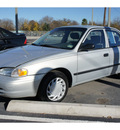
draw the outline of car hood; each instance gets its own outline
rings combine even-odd
[[[7,50],[0,52],[0,67],[15,67],[26,62],[39,58],[43,58],[53,55],[59,54],[68,51],[63,49],[59,49],[44,47],[29,45],[25,45],[27,46],[19,47]]]

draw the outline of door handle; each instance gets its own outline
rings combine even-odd
[[[106,53],[105,52],[104,57],[108,57],[109,55],[110,54]]]

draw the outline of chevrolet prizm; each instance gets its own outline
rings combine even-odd
[[[67,27],[60,27],[53,30],[49,32],[36,41],[31,45],[24,46],[2,51],[0,53],[0,96],[12,98],[29,97],[38,97],[39,100],[50,101],[56,102],[57,101],[62,101],[66,95],[69,88],[76,85],[101,78],[107,76],[115,74],[120,75],[120,33],[117,29],[113,28],[98,26],[69,26]]]

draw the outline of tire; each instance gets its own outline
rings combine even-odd
[[[68,81],[68,80],[65,74],[59,71],[53,71],[49,73],[48,73],[44,78],[41,84],[40,84],[37,96],[38,100],[47,101],[55,102],[59,102],[63,100],[67,93],[69,84]]]
[[[117,75],[118,79],[120,79],[120,73],[118,74]]]

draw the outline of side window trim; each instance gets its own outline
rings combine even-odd
[[[83,43],[86,39],[90,33],[90,32],[95,31],[99,31],[100,30],[101,31],[102,30],[104,33],[103,29],[94,29],[90,29],[87,33],[82,42]]]
[[[109,43],[107,34],[106,29],[103,29],[105,40],[105,48],[109,48]]]

